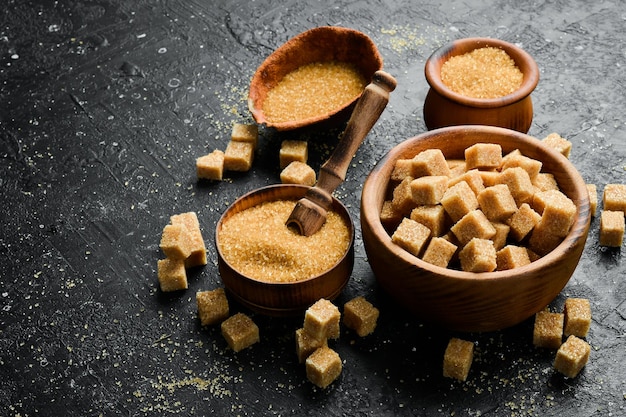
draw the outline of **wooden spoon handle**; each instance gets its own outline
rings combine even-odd
[[[340,140],[329,159],[322,165],[316,186],[331,194],[344,180],[350,163],[360,145],[380,116],[389,101],[389,93],[396,88],[397,83],[394,77],[383,71],[377,71],[374,75],[371,83],[366,86],[354,109]]]
[[[377,71],[374,75],[372,82],[365,88],[354,109],[346,127],[336,147],[331,156],[321,167],[317,184],[306,192],[305,196],[298,201],[287,221],[286,225],[295,225],[302,235],[309,236],[317,232],[325,222],[327,212],[332,206],[332,193],[344,179],[349,165],[358,148],[381,114],[389,100],[389,93],[395,89],[396,81],[392,76],[382,71]]]

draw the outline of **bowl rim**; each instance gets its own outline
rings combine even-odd
[[[539,139],[520,132],[505,128],[481,125],[458,125],[431,130],[407,139],[393,147],[377,164],[366,179],[362,192],[361,221],[367,223],[375,236],[383,238],[378,240],[392,255],[396,256],[404,262],[428,272],[453,281],[466,281],[470,280],[491,281],[517,280],[524,276],[532,275],[546,266],[569,254],[574,248],[573,243],[582,238],[586,239],[591,217],[589,206],[589,198],[585,183],[575,166],[564,156],[555,150],[542,143]],[[392,163],[400,158],[404,149],[411,143],[426,140],[433,140],[454,133],[489,133],[501,135],[512,136],[517,140],[531,145],[537,148],[545,155],[559,164],[569,177],[573,179],[572,183],[580,202],[577,206],[576,218],[568,234],[559,245],[547,254],[527,265],[507,270],[476,273],[441,267],[426,262],[408,252],[392,242],[391,237],[380,222],[380,212],[382,201],[376,201],[376,189],[385,178],[383,170],[390,172]],[[388,178],[384,186],[388,186]]]
[[[425,78],[431,88],[444,97],[452,101],[460,103],[466,106],[482,108],[490,108],[506,106],[522,100],[531,94],[538,84],[540,77],[538,65],[532,56],[520,47],[506,41],[495,38],[481,37],[471,37],[456,40],[435,50],[426,61],[424,69]],[[449,58],[463,54],[484,47],[496,47],[502,49],[513,59],[524,75],[522,83],[518,89],[505,96],[486,99],[467,96],[457,93],[446,86],[441,79],[441,69],[443,65]]]
[[[319,48],[315,41],[320,33],[329,33],[342,38],[352,37],[364,43],[372,53],[372,60],[376,68],[372,73],[383,68],[383,58],[373,40],[365,33],[356,29],[341,26],[325,25],[306,30],[289,39],[273,51],[267,56],[256,70],[251,79],[247,102],[248,108],[256,122],[279,131],[293,130],[321,122],[351,107],[362,94],[357,95],[351,100],[327,113],[304,119],[279,122],[272,122],[266,119],[263,109],[263,103],[266,97],[261,98],[253,87],[262,82],[263,75],[267,68],[274,66],[280,59],[281,55],[288,51],[295,45],[303,43],[309,43]],[[275,86],[270,85],[268,91]]]
[[[272,184],[249,191],[238,198],[223,212],[215,226],[214,239],[215,246],[218,256],[218,260],[226,265],[240,277],[245,280],[249,280],[255,284],[267,287],[275,287],[308,285],[310,282],[325,276],[337,266],[345,261],[354,250],[355,234],[355,226],[349,212],[343,203],[333,195],[333,207],[340,207],[344,214],[340,216],[345,220],[349,230],[350,240],[348,244],[347,249],[339,259],[328,269],[317,275],[308,278],[295,281],[283,282],[278,282],[266,281],[245,275],[232,265],[224,256],[219,243],[219,235],[222,225],[230,216],[237,213],[230,213],[234,208],[240,205],[246,206],[237,212],[239,212],[259,204],[249,205],[243,204],[248,200],[252,200],[253,195],[266,194],[272,197],[262,201],[265,202],[282,200],[286,200],[277,195],[272,196],[272,192],[279,188],[291,188],[295,190],[303,196],[310,187],[305,185],[293,184]],[[286,199],[297,201],[298,197]],[[347,275],[345,282],[347,282],[351,276]]]

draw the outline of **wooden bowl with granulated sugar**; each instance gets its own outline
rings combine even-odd
[[[349,281],[354,262],[354,227],[347,209],[334,197],[331,210],[335,215],[335,226],[339,221],[344,229],[338,234],[331,230],[324,236],[324,228],[311,237],[325,237],[333,241],[295,247],[290,241],[287,247],[279,240],[285,237],[285,224],[291,208],[282,215],[270,212],[263,213],[264,219],[251,218],[234,239],[227,238],[227,226],[235,217],[251,209],[258,208],[265,203],[286,202],[296,203],[311,188],[303,185],[271,185],[253,191],[239,198],[225,211],[216,226],[215,241],[218,257],[218,266],[222,282],[230,297],[246,307],[258,313],[271,316],[291,316],[303,313],[309,306],[322,298],[333,300],[338,296]],[[331,263],[322,258],[331,252],[330,247],[337,243],[338,235],[342,236],[344,250],[340,253],[335,250]],[[319,259],[328,266],[321,270],[307,261]],[[286,240],[293,238],[297,242],[310,237],[300,236],[295,230]],[[243,245],[234,253],[228,245]],[[275,221],[275,225],[265,231],[264,226]],[[297,278],[285,279],[286,271]],[[283,230],[275,236],[273,227]],[[318,270],[308,275],[301,272]],[[245,258],[245,266],[239,262]]]
[[[252,78],[249,91],[248,106],[256,122],[281,131],[290,130],[319,125],[338,125],[347,120],[351,110],[363,89],[371,80],[374,73],[382,68],[383,60],[375,44],[366,34],[353,29],[331,26],[323,26],[308,30],[290,39],[268,56],[258,68]]]
[[[429,130],[449,126],[471,124],[497,126],[511,129],[527,134],[533,119],[533,108],[531,95],[539,81],[539,69],[532,56],[518,46],[498,39],[486,38],[466,38],[457,40],[435,51],[428,59],[425,65],[425,76],[430,87],[423,106],[424,122]],[[487,94],[464,94],[451,87],[454,83],[442,80],[442,69],[449,59],[463,57],[467,57],[469,53],[486,50],[486,48],[504,51],[510,58],[521,73],[523,78],[515,90],[494,96]],[[488,88],[507,82],[507,76],[494,76],[494,80],[489,80],[489,71],[494,71],[494,66],[487,64],[487,70],[483,67],[480,72],[472,70],[474,66],[459,70],[457,74],[451,76],[459,78],[459,83],[463,82],[462,78],[479,85],[484,82]]]

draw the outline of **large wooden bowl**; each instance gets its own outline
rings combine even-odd
[[[351,110],[359,96],[354,97],[352,101],[327,113],[304,119],[280,122],[273,122],[267,119],[263,111],[263,105],[268,92],[280,82],[286,75],[304,65],[319,62],[344,62],[354,65],[361,73],[368,84],[374,73],[382,68],[383,60],[377,48],[373,42],[366,34],[353,29],[331,26],[323,26],[308,30],[290,39],[271,54],[265,60],[258,68],[252,78],[249,91],[248,106],[256,122],[281,131],[296,129],[324,123],[329,125],[338,124],[345,121],[349,118]]]
[[[367,178],[362,193],[361,216],[362,236],[370,265],[381,287],[420,319],[459,331],[490,331],[504,328],[520,323],[545,307],[559,294],[574,272],[584,248],[590,221],[589,198],[585,183],[576,169],[564,156],[542,144],[538,139],[507,129],[485,126],[459,126],[433,130],[410,139],[396,146],[380,161]],[[577,216],[570,232],[556,249],[528,265],[511,270],[482,273],[474,273],[437,267],[413,256],[392,242],[379,217],[395,160],[409,158],[426,149],[438,148],[449,158],[463,158],[465,149],[477,142],[498,143],[505,153],[519,148],[526,156],[543,161],[543,172],[553,173],[560,188],[577,206]]]
[[[426,97],[423,110],[425,124],[429,130],[442,127],[467,124],[489,125],[503,127],[527,133],[531,125],[533,117],[533,108],[531,94],[539,82],[539,69],[532,56],[522,49],[510,43],[501,40],[489,38],[466,38],[457,40],[435,51],[428,59],[425,65],[425,76],[430,88]],[[482,99],[465,96],[453,91],[444,84],[441,78],[441,70],[444,63],[452,57],[461,55],[483,47],[496,47],[502,49],[513,59],[523,75],[522,85],[514,92],[503,97],[488,99]]]
[[[229,295],[243,305],[258,313],[271,316],[291,316],[300,314],[321,298],[332,300],[339,295],[349,280],[354,265],[354,226],[346,208],[339,200],[333,198],[332,210],[341,215],[344,220],[349,227],[350,239],[348,249],[342,258],[329,270],[319,275],[300,281],[289,283],[268,282],[255,279],[242,274],[225,260],[219,246],[219,239],[222,226],[231,216],[248,208],[258,205],[263,202],[282,200],[300,200],[310,187],[298,185],[272,185],[255,190],[239,198],[225,211],[216,225],[215,240],[218,256],[218,266],[222,282]]]

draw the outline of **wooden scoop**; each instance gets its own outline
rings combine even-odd
[[[332,193],[344,180],[349,165],[358,148],[381,114],[388,102],[390,93],[395,89],[397,82],[392,76],[383,71],[377,71],[374,75],[371,83],[365,89],[357,102],[346,127],[335,149],[329,159],[322,165],[316,185],[307,191],[304,197],[298,201],[286,223],[289,226],[295,225],[300,233],[305,236],[313,235],[325,224],[327,212],[332,204]]]

